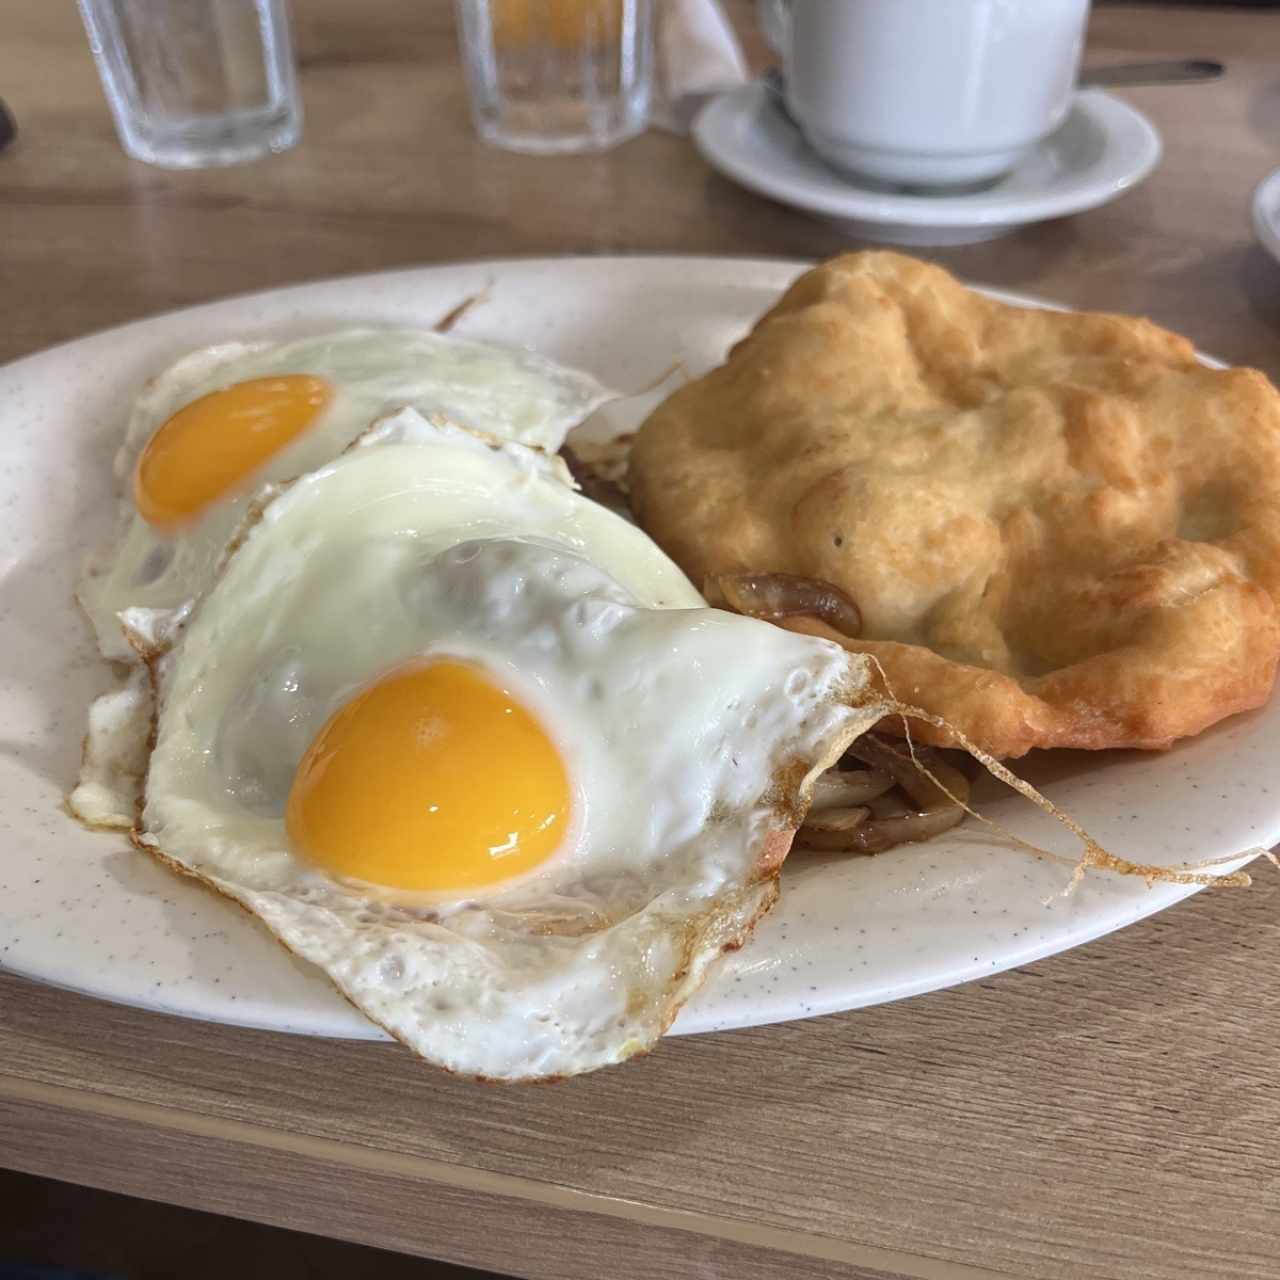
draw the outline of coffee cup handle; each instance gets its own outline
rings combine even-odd
[[[790,39],[790,23],[791,19],[790,0],[756,0],[757,19],[762,30],[766,42],[775,53],[785,58]]]

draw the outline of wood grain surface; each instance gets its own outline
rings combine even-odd
[[[533,1277],[800,1277],[1273,1280],[1280,1275],[1280,1095],[1275,1082],[1280,1000],[1270,967],[1280,941],[1280,877],[1264,872],[1250,891],[1209,893],[1067,956],[902,1004],[776,1027],[666,1041],[649,1059],[550,1088],[486,1089],[451,1081],[391,1045],[310,1040],[147,1015],[0,975],[0,1163],[17,1169]],[[5,6],[0,85],[22,135],[0,158],[0,360],[174,306],[322,276],[469,257],[638,250],[818,257],[847,247],[841,230],[743,192],[706,169],[687,141],[654,131],[604,156],[538,160],[481,149],[469,129],[449,7],[443,0],[294,0],[308,132],[297,151],[245,168],[178,175],[130,163],[119,152],[72,5],[29,0]],[[1089,58],[1099,62],[1169,54],[1220,57],[1230,72],[1218,85],[1126,92],[1164,131],[1165,161],[1149,182],[1109,207],[981,246],[930,254],[970,278],[1084,305],[1147,313],[1222,357],[1280,374],[1280,270],[1251,240],[1246,206],[1253,186],[1280,161],[1280,14],[1117,5],[1094,13]]]

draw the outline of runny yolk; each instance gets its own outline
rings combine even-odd
[[[147,522],[163,530],[173,530],[198,518],[205,508],[226,495],[244,488],[271,457],[304,432],[333,396],[333,386],[324,379],[302,373],[247,380],[201,397],[177,411],[155,431],[139,458],[133,483],[136,508]]]
[[[570,815],[570,783],[558,750],[529,710],[478,668],[451,658],[400,666],[349,699],[324,725],[298,765],[286,806],[286,827],[294,849],[331,873],[397,889],[433,892],[464,892],[496,884],[533,869],[552,855],[563,839]]]

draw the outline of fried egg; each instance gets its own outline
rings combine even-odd
[[[591,377],[525,351],[509,350],[414,329],[355,329],[281,343],[227,343],[190,354],[157,377],[137,399],[114,470],[123,489],[121,538],[90,558],[78,592],[106,658],[129,661],[134,657],[121,633],[119,614],[127,608],[170,609],[199,598],[244,510],[250,494],[265,481],[277,481],[310,471],[338,455],[379,416],[404,406],[497,436],[556,452],[567,432],[610,394]]]
[[[355,449],[269,498],[169,652],[153,662],[159,711],[137,843],[246,906],[292,951],[319,966],[362,1011],[431,1062],[471,1076],[514,1081],[568,1075],[619,1061],[653,1044],[723,950],[740,944],[776,895],[776,876],[815,777],[883,712],[869,694],[866,660],[831,643],[709,608],[671,562],[637,529],[563,485],[549,460],[516,444],[486,444],[405,411],[378,427]]]
[[[132,611],[162,611],[175,618],[205,591],[252,494],[263,481],[281,480],[312,470],[341,453],[377,417],[402,406],[555,453],[567,431],[610,395],[594,378],[534,355],[412,329],[355,329],[282,343],[229,343],[190,354],[151,382],[136,402],[114,469],[122,487],[121,532],[115,543],[90,555],[77,592],[105,658],[136,663],[120,619]],[[79,784],[68,800],[72,811],[90,826],[127,827],[133,818],[150,708],[145,683],[128,673],[92,709]]]

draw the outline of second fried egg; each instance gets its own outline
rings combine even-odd
[[[641,532],[547,476],[545,458],[456,439],[405,413],[371,433],[363,445],[269,500],[171,651],[157,662],[159,716],[137,841],[247,906],[291,949],[320,966],[359,1007],[430,1060],[465,1074],[518,1080],[589,1070],[650,1046],[723,948],[741,943],[776,893],[776,876],[814,777],[882,712],[868,695],[865,663],[833,644],[704,607],[696,591]]]

